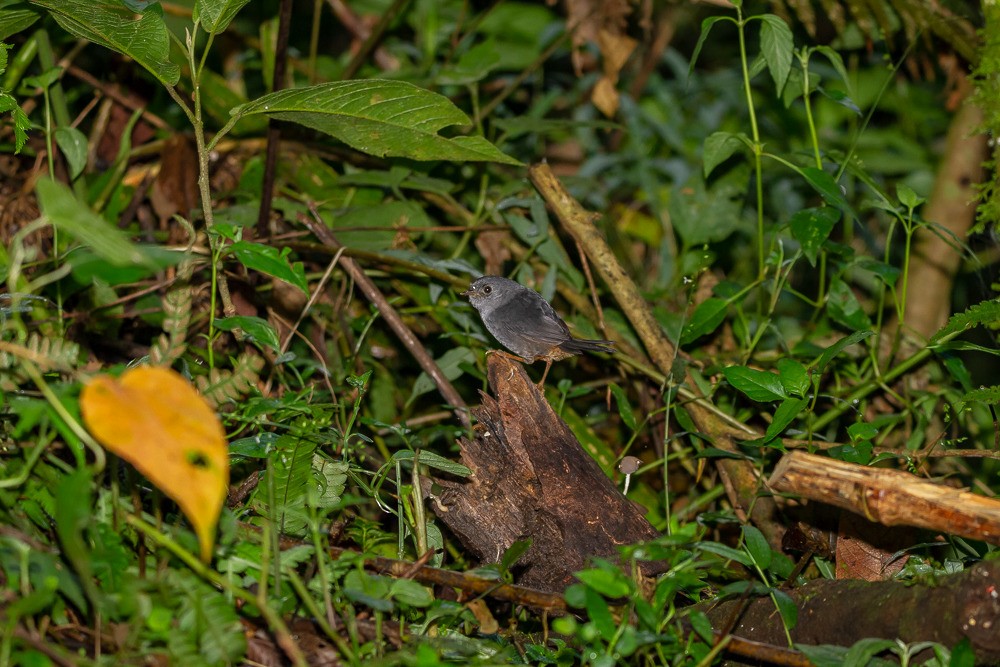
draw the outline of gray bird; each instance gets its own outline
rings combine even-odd
[[[468,297],[471,304],[479,313],[488,331],[521,362],[532,363],[542,358],[547,362],[539,387],[543,385],[552,362],[587,351],[612,352],[613,341],[580,339],[572,337],[568,327],[546,300],[535,291],[507,278],[496,276],[484,276],[474,281],[462,295]]]

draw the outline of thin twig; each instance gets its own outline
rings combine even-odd
[[[377,309],[386,322],[422,368],[434,382],[443,397],[455,410],[457,416],[464,426],[469,427],[470,421],[465,402],[434,360],[377,287],[367,276],[358,264],[351,257],[341,256],[340,264],[369,300]],[[301,220],[320,241],[334,250],[338,250],[342,247],[332,232],[324,225],[314,204],[310,203],[309,207],[313,220],[302,215]]]

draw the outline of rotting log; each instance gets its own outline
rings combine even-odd
[[[976,655],[976,664],[1000,664],[1000,561],[980,562],[960,573],[943,577],[932,583],[917,583],[897,581],[870,582],[855,580],[816,580],[796,589],[786,591],[798,607],[798,623],[790,632],[794,644],[814,645],[827,644],[850,646],[864,638],[899,639],[906,643],[933,641],[951,648],[967,637]],[[733,635],[756,641],[780,645],[787,642],[781,619],[769,597],[753,599],[740,614],[743,600],[726,601],[705,610],[715,628],[730,628]]]
[[[483,404],[471,411],[477,421],[474,440],[460,439],[461,460],[474,474],[464,481],[435,480],[441,491],[434,494],[431,504],[437,515],[470,551],[485,563],[496,563],[515,541],[531,539],[531,547],[517,563],[518,583],[546,591],[560,591],[571,582],[573,573],[585,567],[588,559],[593,556],[616,559],[618,546],[648,541],[660,535],[646,520],[640,507],[628,500],[581,446],[564,421],[558,417],[519,363],[496,354],[488,356],[488,380],[494,397],[482,395]],[[657,563],[644,563],[645,572],[649,575],[658,569]]]

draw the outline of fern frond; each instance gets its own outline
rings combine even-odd
[[[200,391],[211,404],[217,408],[229,401],[234,401],[249,393],[254,387],[259,378],[259,373],[264,365],[264,361],[260,356],[244,353],[239,356],[234,362],[232,370],[215,369],[206,377],[202,376],[196,379],[196,383]]]

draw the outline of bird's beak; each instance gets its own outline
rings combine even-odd
[[[460,293],[461,296],[470,297],[474,292],[474,290],[470,288]]]

